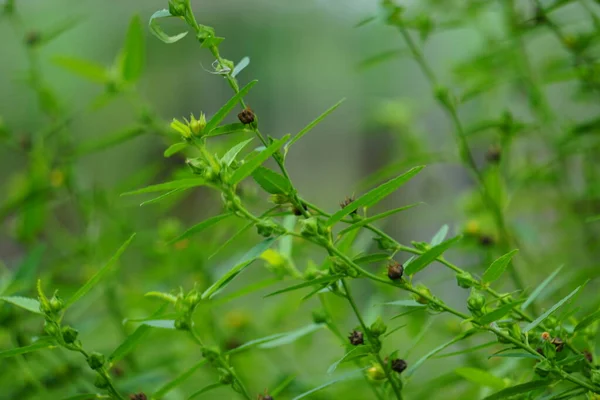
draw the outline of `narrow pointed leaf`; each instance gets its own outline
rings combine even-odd
[[[225,124],[221,126],[217,127],[207,134],[205,135],[211,137],[234,133],[252,132],[247,126],[241,123],[232,123],[230,124]]]
[[[221,277],[202,294],[202,299],[210,298],[232,281],[235,277],[253,262],[278,239],[274,236],[273,238],[269,238],[261,242],[248,251],[235,266]]]
[[[391,259],[391,255],[387,253],[373,253],[375,254],[370,254],[358,257],[352,260],[357,264],[365,264],[379,262]]]
[[[325,326],[324,324],[312,324],[307,326],[291,332],[286,333],[280,337],[270,341],[258,345],[258,348],[264,349],[273,348],[285,345],[292,343],[301,338],[307,335],[315,332]]]
[[[352,202],[342,209],[333,214],[326,222],[326,226],[331,226],[359,208],[372,206],[392,193],[422,170],[425,166],[420,166],[413,168],[407,172],[381,185],[365,194]]]
[[[165,395],[188,379],[191,376],[201,367],[208,362],[206,358],[204,358],[198,362],[187,369],[175,378],[159,388],[156,392],[154,392],[151,398],[154,399],[161,399]]]
[[[512,398],[516,395],[523,393],[527,393],[537,389],[545,388],[552,384],[552,380],[535,380],[510,387],[502,390],[484,398],[483,400],[499,400],[503,399]]]
[[[286,135],[281,139],[274,142],[265,149],[253,157],[248,160],[237,169],[233,174],[231,178],[231,183],[236,184],[240,182],[244,179],[249,176],[263,163],[277,151],[278,151],[288,139],[289,135]]]
[[[115,349],[109,358],[109,362],[113,364],[121,360],[135,348],[139,342],[140,342],[147,336],[151,329],[149,325],[142,324],[136,328],[134,332],[127,337],[124,342]]]
[[[204,131],[207,135],[220,124],[224,119],[247,94],[252,87],[259,81],[254,80],[250,82],[237,93],[222,107],[218,111],[207,123]]]
[[[445,358],[460,355],[466,354],[468,353],[477,351],[491,346],[498,345],[498,341],[494,340],[477,346],[467,348],[467,349],[462,350],[454,352],[446,353],[439,355],[438,355],[433,358]]]
[[[188,144],[184,142],[180,142],[172,145],[167,148],[164,152],[164,157],[168,158],[184,149],[188,146]]]
[[[502,389],[506,386],[504,380],[494,375],[487,371],[476,368],[468,367],[463,367],[455,370],[455,373],[472,382],[482,386],[490,387],[496,389]]]
[[[99,138],[83,142],[75,149],[74,156],[79,157],[97,152],[109,148],[113,147],[137,137],[147,132],[145,128],[141,126],[132,126],[113,133],[110,133]]]
[[[512,258],[518,251],[518,249],[515,249],[500,257],[493,262],[483,274],[483,281],[487,283],[493,282],[499,278],[505,271]]]
[[[187,400],[191,400],[205,393],[220,387],[225,386],[221,383],[216,383],[205,386],[204,388],[203,388],[195,392],[188,397]]]
[[[359,221],[340,231],[338,235],[342,235],[352,230],[357,229],[361,227],[376,221],[416,206],[423,203],[415,203],[406,206],[387,211]]]
[[[522,310],[526,309],[530,305],[536,300],[543,291],[551,282],[558,274],[565,265],[561,265],[533,291],[521,307]]]
[[[143,70],[145,58],[145,45],[144,34],[141,20],[138,14],[131,19],[128,29],[123,49],[121,55],[121,74],[125,82],[136,82],[140,77]]]
[[[341,364],[348,361],[353,360],[367,356],[369,353],[369,346],[357,346],[346,352],[342,358],[338,360],[329,367],[327,371],[327,374],[331,375],[338,367]]]
[[[90,291],[107,273],[111,270],[112,266],[116,264],[122,254],[127,248],[135,236],[134,232],[117,251],[109,261],[97,272],[70,298],[65,302],[65,309],[74,303]]]
[[[410,376],[427,360],[446,348],[472,335],[476,333],[474,330],[469,330],[459,335],[447,342],[435,348],[426,354],[409,367],[407,371],[403,374],[406,376]]]
[[[286,150],[297,141],[301,138],[318,124],[326,117],[337,108],[346,100],[343,98],[311,122],[304,128],[294,136],[292,140],[286,146]]]
[[[39,350],[50,348],[55,346],[55,343],[53,339],[48,337],[43,337],[38,340],[30,345],[11,349],[0,351],[0,359],[11,357],[32,352]]]
[[[578,293],[582,286],[579,286],[568,295],[555,304],[548,310],[540,316],[526,326],[523,331],[528,332],[536,327],[559,308],[563,305],[572,297]]]
[[[439,257],[447,250],[463,238],[459,235],[440,244],[431,248],[421,255],[413,260],[405,268],[405,274],[412,275],[422,270],[434,261]]]
[[[236,159],[237,156],[242,149],[254,139],[252,138],[249,139],[244,141],[237,144],[227,151],[223,157],[222,156],[222,161],[228,166],[230,166],[232,162]]]
[[[202,231],[214,225],[232,215],[232,213],[226,213],[224,214],[218,215],[207,219],[193,226],[187,230],[182,234],[169,242],[170,244],[178,242]]]
[[[359,377],[362,373],[363,369],[359,369],[351,372],[340,377],[329,381],[316,387],[297,396],[291,400],[299,400],[307,397],[313,394],[337,383],[351,379]]]
[[[240,72],[248,66],[250,62],[250,58],[249,57],[245,57],[236,65],[235,66],[231,74],[233,76],[231,77],[236,77]]]
[[[478,319],[479,323],[484,325],[489,324],[500,319],[517,307],[523,301],[516,301],[510,303],[504,304],[496,309],[484,315]]]
[[[205,180],[201,178],[190,178],[186,179],[182,179],[149,186],[139,189],[120,194],[122,196],[137,195],[137,194],[157,192],[164,191],[171,191],[177,189],[189,188],[199,186],[206,184]]]
[[[575,332],[580,331],[584,329],[593,323],[597,320],[600,319],[600,310],[597,311],[589,315],[579,322],[574,329]]]
[[[173,320],[146,320],[148,321],[143,321],[142,324],[143,325],[150,327],[165,329],[175,329],[175,321]]]
[[[332,276],[327,276],[311,280],[279,290],[271,293],[263,297],[268,297],[301,289],[308,287],[312,287],[316,285],[325,285],[330,284],[344,277],[340,275],[334,275]]]
[[[431,239],[430,245],[435,246],[436,246],[441,243],[446,239],[446,235],[448,234],[448,225],[443,225],[440,229]]]
[[[283,176],[267,168],[260,166],[252,174],[252,176],[257,183],[267,192],[271,194],[285,194],[291,192],[291,185],[289,180]]]
[[[109,80],[109,75],[107,69],[103,66],[87,60],[64,56],[56,56],[52,61],[57,65],[85,79],[94,83],[103,84],[107,83]]]
[[[180,188],[169,191],[149,200],[143,201],[145,202],[140,203],[140,206],[143,206],[157,203],[163,200],[187,189],[189,189],[189,186],[188,188],[184,187],[185,188]]]
[[[396,300],[398,301],[394,301],[383,303],[383,305],[391,306],[412,307],[425,307],[426,305],[419,303],[414,300]]]
[[[173,17],[167,9],[163,9],[156,12],[151,16],[149,22],[149,26],[151,33],[155,35],[159,39],[165,43],[169,44],[177,42],[188,34],[188,31],[184,32],[171,36],[165,33],[159,25],[157,20],[161,18]]]
[[[40,310],[40,304],[38,300],[31,298],[22,297],[18,296],[8,296],[6,297],[0,297],[0,301],[1,300],[8,302],[31,312],[39,314],[43,314]]]

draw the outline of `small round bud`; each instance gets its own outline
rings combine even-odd
[[[78,336],[78,331],[75,329],[69,326],[64,326],[62,329],[62,337],[65,343],[70,344],[74,343]]]
[[[393,359],[391,362],[391,369],[396,372],[400,374],[401,373],[407,368],[407,363],[405,360],[399,359]]]
[[[429,299],[423,296],[424,295],[430,297],[432,296],[431,290],[422,284],[419,284],[416,288],[419,294],[412,294],[412,295],[416,302],[420,303],[421,304],[425,304],[425,305],[429,303]]]
[[[389,251],[393,250],[397,247],[396,246],[394,242],[386,238],[382,237],[377,237],[372,240],[375,240],[379,249],[385,251]]]
[[[326,323],[328,319],[327,315],[324,310],[313,310],[312,313],[313,322],[316,324],[322,324]]]
[[[367,370],[367,375],[370,380],[377,381],[385,380],[386,379],[386,375],[383,369],[379,364],[375,364]]]
[[[300,234],[303,236],[308,237],[312,237],[318,235],[319,231],[319,229],[318,220],[314,217],[313,217],[300,221],[301,225]]]
[[[269,219],[264,219],[257,223],[257,233],[262,236],[265,237],[270,237],[274,232],[277,228],[277,225]]]
[[[46,320],[44,324],[44,330],[47,334],[51,336],[55,336],[59,333],[59,329],[56,324],[52,321]]]
[[[470,273],[466,272],[461,273],[456,275],[457,284],[459,287],[467,289],[472,287],[475,283],[475,281]]]
[[[382,335],[386,332],[387,328],[387,327],[380,316],[378,316],[376,320],[371,325],[369,329],[370,333],[375,337],[378,337]]]
[[[480,293],[475,290],[472,290],[470,295],[467,301],[467,307],[471,312],[474,316],[480,316],[484,307],[486,303],[485,297]]]
[[[177,318],[175,321],[174,325],[177,330],[182,330],[186,331],[190,329],[190,328],[189,324],[185,318]]]
[[[238,115],[238,119],[244,124],[250,124],[254,122],[255,120],[255,115],[251,109],[249,108],[245,108],[245,109],[241,111]]]
[[[105,357],[103,354],[96,352],[92,352],[88,357],[87,362],[91,369],[96,370],[102,368],[105,362]]]
[[[208,360],[211,363],[217,360],[219,356],[219,354],[218,350],[210,348],[205,347],[202,351],[202,356]]]
[[[64,306],[64,302],[56,295],[54,295],[50,300],[50,307],[52,311],[56,313],[60,312],[63,308]]]
[[[107,379],[102,375],[98,374],[95,379],[94,386],[100,389],[105,389],[109,387],[109,383]]]
[[[390,280],[394,281],[401,280],[403,275],[404,269],[402,264],[395,262],[393,262],[388,265],[387,275]]]
[[[234,379],[233,375],[228,371],[225,369],[219,368],[218,370],[220,373],[219,378],[219,382],[224,385],[228,385],[232,383],[233,383]]]
[[[348,338],[350,342],[353,346],[356,346],[364,344],[364,336],[362,332],[361,331],[353,330],[348,337]]]

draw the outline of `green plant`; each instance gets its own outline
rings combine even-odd
[[[126,318],[109,285],[109,313],[119,327],[136,322],[135,329],[121,330],[122,340],[108,356],[88,350],[78,331],[77,318],[67,324],[68,310],[109,274],[134,237],[130,237],[107,264],[96,272],[66,301],[44,294],[45,279],[37,280],[37,299],[18,295],[30,281],[42,252],[33,246],[29,262],[6,280],[0,299],[44,317],[44,334],[31,343],[0,352],[0,358],[17,357],[56,346],[83,355],[96,389],[73,393],[74,398],[165,398],[202,368],[211,382],[185,395],[192,399],[213,390],[242,398],[317,398],[326,389],[352,384],[358,376],[360,392],[377,399],[425,398],[432,390],[471,381],[462,398],[596,398],[600,393],[600,375],[595,356],[598,310],[579,318],[575,302],[590,284],[579,276],[562,282],[568,293],[544,310],[541,296],[567,271],[561,266],[531,291],[527,268],[537,264],[531,250],[507,213],[507,192],[513,188],[508,162],[517,141],[526,134],[542,140],[546,131],[552,135],[545,143],[554,162],[543,166],[544,174],[529,170],[513,184],[556,189],[556,205],[577,201],[570,195],[567,165],[581,135],[597,133],[597,120],[565,127],[552,110],[541,81],[533,72],[523,38],[533,28],[547,27],[565,44],[576,64],[572,74],[594,97],[598,79],[591,46],[596,39],[585,37],[569,42],[548,15],[564,1],[548,7],[537,1],[533,22],[525,22],[514,1],[497,2],[505,17],[507,43],[491,40],[483,57],[462,64],[458,75],[468,88],[459,95],[442,84],[412,31],[417,31],[423,44],[434,29],[432,15],[416,13],[384,0],[379,15],[363,22],[361,26],[378,20],[399,31],[409,53],[429,82],[434,99],[447,116],[458,153],[457,162],[474,178],[465,213],[469,218],[462,233],[448,238],[450,229],[444,224],[431,240],[403,244],[377,225],[418,204],[414,204],[371,215],[370,210],[424,170],[424,166],[416,166],[390,177],[378,171],[370,180],[379,183],[358,197],[346,198],[332,214],[305,198],[292,180],[285,162],[293,146],[343,103],[339,101],[296,134],[275,138],[260,132],[260,111],[251,109],[245,100],[258,81],[241,85],[236,77],[249,64],[246,58],[237,64],[221,56],[221,39],[211,26],[199,24],[188,0],[170,0],[168,9],[157,11],[149,20],[150,31],[164,43],[176,43],[189,33],[169,35],[161,28],[162,19],[171,18],[184,22],[200,45],[216,59],[210,72],[223,78],[234,94],[214,115],[206,110],[187,119],[172,119],[170,131],[135,89],[144,65],[144,41],[139,17],[132,18],[124,46],[111,69],[73,58],[60,57],[55,61],[64,68],[103,85],[106,91],[94,104],[101,104],[118,96],[127,96],[138,111],[137,125],[104,139],[76,146],[68,155],[75,158],[117,144],[148,131],[155,131],[170,144],[164,152],[165,157],[184,155],[187,175],[178,171],[176,179],[125,192],[123,196],[160,193],[141,205],[175,202],[192,188],[205,187],[219,194],[225,212],[203,220],[185,230],[168,222],[158,228],[159,245],[152,249],[153,260],[174,268],[210,260],[182,280],[161,274],[150,283],[151,289],[129,301],[132,309],[144,297],[161,305],[149,315]],[[314,301],[310,324],[279,334],[270,330],[245,341],[228,342],[212,311],[219,305],[260,292],[284,280],[290,284],[265,294],[264,303],[306,292],[301,302]],[[324,329],[343,347],[342,356],[326,370],[329,375],[351,362],[354,369],[318,384],[296,383],[295,360],[284,353],[274,358],[284,371],[274,379],[255,372],[258,361],[235,363],[243,354],[277,348],[300,341]],[[133,357],[135,350],[156,330],[165,330],[173,341],[189,339],[193,363],[160,378],[160,384],[136,383],[153,387],[137,394],[112,374],[122,362],[141,376],[145,366]],[[533,121],[521,122],[509,111],[501,112],[498,118],[471,126],[463,121],[459,107],[494,90],[503,80],[484,69],[511,59],[509,78],[517,76]],[[46,102],[39,72],[32,66],[32,83],[49,117],[57,120],[65,137],[53,147],[43,147],[44,133],[37,139],[46,164],[60,158],[70,135],[61,128],[67,117],[57,104]],[[435,263],[444,266],[468,294],[455,303],[422,279]],[[262,239],[216,278],[210,268],[214,255],[242,236]],[[189,255],[180,258],[174,250],[187,248],[192,238],[236,219],[246,224],[235,233]],[[454,369],[448,377],[432,377],[424,382],[425,391],[415,386],[413,376],[435,358],[465,356],[465,365]],[[415,359],[409,350],[420,343],[437,315],[446,315],[458,324],[441,326],[452,336]],[[579,211],[566,206],[560,212],[587,241],[587,257],[596,254],[597,234],[589,227],[594,213],[582,218]],[[358,287],[371,289],[385,306],[403,309],[389,320],[404,319],[407,323],[390,329],[382,307],[373,313],[356,293]],[[483,168],[477,160],[470,140],[488,130],[495,130],[499,142],[489,149]],[[477,266],[463,268],[448,260],[444,253],[463,244],[465,251],[485,255]],[[594,178],[598,172],[594,153],[582,152],[588,167],[584,198],[595,200]],[[251,265],[262,260],[273,276],[255,283],[243,281]],[[23,241],[32,244],[44,221],[25,214]],[[424,324],[410,345],[392,337],[406,326]],[[472,10],[457,8],[459,16],[480,12],[487,6],[481,2],[468,2]],[[272,205],[242,186],[252,178]],[[502,358],[508,371],[488,371],[492,358]],[[353,316],[352,329],[345,329],[338,310],[346,310]],[[84,219],[90,216],[85,199],[78,199]],[[482,359],[477,352],[493,345],[496,351]],[[244,316],[236,316],[235,327],[248,326]],[[26,367],[32,377],[41,392],[45,385]],[[227,116],[237,112],[238,123],[226,123]],[[510,276],[510,290],[501,284],[505,274]],[[434,1],[425,3],[434,10],[445,7]],[[78,197],[82,191],[74,182],[69,187]],[[14,3],[5,4],[5,14],[13,13]],[[277,385],[271,390],[263,390],[264,381]],[[26,200],[18,198],[5,214]],[[357,244],[366,232],[369,244]],[[320,358],[309,363],[325,368]],[[453,345],[460,350],[441,354]],[[46,171],[32,183],[44,181]],[[197,280],[193,286],[187,283],[191,275]],[[354,396],[350,386],[342,395]],[[262,165],[272,159],[274,169]],[[36,204],[43,208],[47,203],[38,199]],[[397,262],[405,255],[411,256],[406,262]],[[244,151],[258,141],[259,147]]]

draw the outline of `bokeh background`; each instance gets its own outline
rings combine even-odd
[[[203,188],[161,203],[139,206],[147,197],[120,197],[120,193],[189,174],[182,155],[164,159],[163,150],[178,139],[167,122],[202,111],[211,116],[232,94],[224,79],[206,72],[214,59],[190,37],[168,46],[145,31],[145,70],[135,92],[112,96],[97,105],[106,88],[76,76],[55,62],[58,56],[78,57],[110,67],[122,47],[130,17],[138,13],[145,25],[153,11],[167,7],[162,0],[98,1],[16,0],[16,15],[0,19],[0,113],[3,141],[0,147],[0,264],[4,271],[2,288],[34,297],[34,278],[40,276],[49,294],[55,287],[67,296],[99,268],[132,231],[139,234],[114,275],[67,315],[67,321],[78,328],[86,347],[109,353],[136,327],[122,320],[145,317],[159,307],[157,301],[143,297],[147,291],[207,286],[259,239],[252,229],[209,260],[209,256],[244,225],[233,221],[174,248],[165,243],[196,222],[222,211],[219,195]],[[449,224],[451,236],[470,229],[494,238],[494,226],[479,204],[472,176],[460,165],[451,121],[439,106],[426,79],[409,55],[400,33],[378,20],[357,28],[359,22],[380,12],[377,1],[205,1],[191,1],[199,22],[213,27],[224,40],[221,55],[236,62],[248,55],[251,64],[238,76],[242,83],[259,79],[246,100],[260,117],[261,131],[275,137],[296,132],[343,97],[347,101],[293,147],[287,160],[291,176],[303,197],[332,213],[346,196],[358,194],[416,165],[429,165],[419,176],[376,207],[374,212],[419,202],[425,203],[382,224],[399,242],[428,241],[442,225]],[[538,121],[518,72],[525,61],[509,51],[512,45],[502,6],[457,2],[407,2],[409,15],[424,13],[439,23],[424,44],[424,53],[442,83],[457,93],[492,81],[494,87],[460,106],[460,117],[467,128],[499,120],[507,111],[529,127],[512,142],[510,163],[501,165],[507,191],[505,213],[511,229],[523,242],[525,256],[516,262],[529,290],[560,265],[566,264],[564,275],[547,297],[568,293],[586,277],[592,279],[586,290],[593,293],[598,264],[598,227],[584,221],[598,212],[598,129],[578,140],[562,141],[574,124],[595,119],[599,104],[570,71],[571,54],[543,27],[523,36],[528,65],[554,112],[550,120]],[[263,299],[270,287],[233,300],[202,306],[197,317],[210,342],[225,346],[310,324],[317,301],[301,302],[299,296]],[[293,373],[297,376],[283,399],[327,381],[326,368],[344,353],[341,344],[324,330],[283,348],[238,355],[233,363],[256,394],[274,386]],[[0,368],[0,398],[59,398],[92,389],[90,374],[81,358],[58,349],[7,361]],[[201,358],[193,344],[171,331],[156,330],[119,367],[117,380],[126,391],[152,391]],[[416,314],[406,318],[407,327],[395,334],[389,348],[399,348],[410,363],[447,338],[459,327],[449,318]],[[479,398],[480,392],[459,381],[444,389],[443,378],[462,362],[509,372],[515,362],[468,358],[432,360],[415,375],[407,389],[412,398],[422,398],[428,380],[441,377],[435,387],[456,398]],[[24,344],[43,328],[40,320],[5,305],[0,308],[0,350]],[[500,253],[473,237],[451,255],[454,262],[477,274]],[[450,305],[464,308],[467,292],[457,287],[451,274],[437,265],[422,277]],[[590,10],[574,3],[552,14],[568,34],[579,35],[594,31]],[[365,282],[356,286],[369,321],[379,313],[389,317],[398,313],[380,304],[399,295]],[[504,143],[498,129],[491,127],[468,137],[478,166],[486,172],[489,148]],[[199,370],[166,398],[179,400],[216,379],[209,368]],[[351,381],[316,394],[312,398],[337,398],[349,392],[366,399],[369,394],[363,381]],[[278,275],[261,265],[244,274],[229,292]],[[113,146],[102,141],[139,124],[143,115],[151,115],[155,129],[143,129]],[[294,252],[294,261],[301,271],[310,261],[320,265],[325,254],[301,245]],[[343,331],[350,331],[355,324],[345,304],[332,298],[331,307]],[[267,209],[267,199],[250,180],[243,187],[252,209]],[[33,35],[56,31],[57,27],[66,31],[36,48],[26,45]],[[10,286],[10,276],[26,266],[29,272],[19,287]],[[222,153],[242,136],[213,141],[216,152]],[[359,236],[356,252],[374,249],[370,235]],[[531,18],[535,10],[527,4],[517,7],[523,22]],[[183,29],[182,22],[168,21],[162,24],[169,33]],[[227,388],[213,392],[217,399],[233,396]],[[585,309],[598,304],[591,298],[581,302]]]

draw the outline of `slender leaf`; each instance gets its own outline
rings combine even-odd
[[[477,346],[467,348],[467,349],[462,350],[454,352],[447,353],[436,356],[433,358],[445,358],[454,356],[459,355],[461,355],[480,350],[488,347],[493,346],[498,344],[498,340],[494,340]]]
[[[383,305],[393,306],[412,307],[425,307],[425,305],[419,303],[413,300],[399,300],[395,301],[383,303]]]
[[[355,378],[361,375],[363,370],[359,369],[351,372],[340,377],[336,378],[314,388],[295,397],[291,400],[299,400],[309,396],[328,387],[340,382]]]
[[[414,260],[407,265],[405,265],[405,269],[404,273],[407,275],[413,275],[418,272],[422,270],[434,261],[444,253],[448,249],[462,239],[461,234],[440,244],[431,248]]]
[[[600,319],[600,310],[597,311],[589,315],[579,322],[574,329],[575,332],[580,331],[584,329],[593,323],[597,320]]]
[[[535,380],[510,387],[502,390],[484,398],[483,400],[499,400],[503,399],[510,398],[518,394],[530,392],[531,391],[549,386],[553,382],[550,380]]]
[[[459,335],[447,342],[435,348],[423,356],[408,368],[408,370],[403,374],[406,376],[410,376],[427,360],[446,348],[472,335],[477,332],[474,330],[469,330]]]
[[[332,283],[344,277],[340,275],[331,275],[311,280],[279,290],[266,295],[263,297],[268,297],[301,289],[308,287],[312,287],[316,285],[327,285]]]
[[[478,321],[480,324],[485,325],[489,324],[500,319],[510,312],[523,301],[516,301],[509,303],[505,304],[486,314],[479,318]]]
[[[175,329],[175,321],[173,320],[148,320],[141,323],[144,325],[150,327],[166,329]]]
[[[523,352],[519,353],[504,353],[491,355],[489,358],[499,357],[512,358],[526,358],[540,360],[541,357],[528,353]]]
[[[183,179],[152,185],[139,189],[120,194],[122,196],[135,195],[144,193],[148,193],[164,191],[171,191],[177,189],[190,188],[203,185],[207,182],[201,178],[190,178],[186,179]]]
[[[245,124],[239,123],[233,123],[229,124],[225,124],[214,129],[208,134],[205,136],[217,136],[234,133],[251,132]]]
[[[391,259],[391,255],[387,253],[375,253],[373,254],[369,254],[355,258],[355,259],[352,260],[357,264],[365,264],[379,262],[386,260],[390,260]]]
[[[233,109],[247,94],[252,87],[259,81],[253,80],[240,90],[222,107],[218,111],[207,123],[204,131],[207,135],[220,124],[224,119]]]
[[[483,274],[483,281],[487,283],[493,282],[499,278],[505,271],[512,258],[518,251],[518,249],[515,249],[500,257],[493,262]]]
[[[252,174],[252,176],[257,183],[267,192],[271,194],[285,194],[291,192],[291,185],[289,180],[283,176],[267,168],[261,166],[256,169]]]
[[[225,386],[221,383],[216,383],[205,386],[204,388],[203,388],[195,392],[188,397],[187,400],[191,400],[205,393],[220,387]]]
[[[169,191],[158,196],[140,203],[140,206],[143,206],[157,203],[165,199],[183,191],[189,189],[189,187],[183,187],[185,188],[180,188]]]
[[[472,382],[482,386],[490,387],[496,389],[502,389],[506,386],[504,380],[494,375],[487,371],[476,368],[468,367],[462,367],[455,370],[455,373]]]
[[[156,12],[151,16],[149,22],[149,26],[151,33],[155,35],[159,39],[165,43],[169,44],[177,42],[188,34],[188,31],[184,32],[171,36],[165,33],[162,29],[158,24],[157,20],[161,18],[173,17],[167,9],[163,9]]]
[[[109,358],[109,362],[113,364],[124,358],[128,354],[134,349],[137,344],[143,340],[151,330],[151,325],[143,324],[138,326],[132,334],[128,335],[124,342],[121,343],[113,352]]]
[[[342,358],[338,360],[329,367],[327,371],[328,374],[332,374],[337,368],[341,364],[350,360],[354,360],[358,358],[363,357],[368,355],[370,350],[368,346],[357,346],[346,352]]]
[[[178,242],[189,237],[193,235],[201,232],[210,227],[227,218],[233,214],[231,213],[227,213],[219,215],[207,219],[193,226],[187,230],[182,234],[169,242],[170,244]]]
[[[6,297],[0,297],[0,301],[1,300],[11,303],[17,306],[37,314],[43,314],[40,310],[40,304],[38,300],[31,298],[22,297],[18,296],[8,296]]]
[[[180,142],[172,145],[167,148],[164,152],[164,157],[168,158],[184,149],[188,146],[188,144],[184,142]]]
[[[363,219],[359,221],[340,231],[338,235],[342,235],[350,231],[361,227],[376,221],[387,217],[402,211],[409,209],[423,203],[415,203],[406,206],[387,211],[368,218]]]
[[[136,82],[140,77],[143,70],[145,58],[145,45],[144,34],[141,20],[138,14],[131,19],[127,33],[124,46],[120,57],[121,61],[120,67],[122,76],[125,82]]]
[[[273,348],[285,345],[292,343],[296,341],[302,337],[315,332],[325,326],[324,324],[312,324],[294,331],[283,334],[282,336],[271,341],[259,344],[257,348],[266,349]]]
[[[562,269],[565,265],[561,265],[533,291],[527,299],[523,304],[521,308],[522,310],[526,309],[529,305],[533,303],[542,292],[549,284],[558,274]]]
[[[87,60],[63,56],[56,56],[52,61],[57,65],[73,73],[94,83],[105,84],[110,80],[107,69],[103,66]]]
[[[11,357],[32,352],[39,350],[50,348],[55,346],[55,343],[53,339],[49,337],[45,337],[38,340],[30,345],[11,349],[7,350],[0,351],[0,359]]]
[[[540,316],[530,323],[524,328],[524,333],[528,332],[536,327],[559,308],[563,305],[581,289],[581,285],[573,291],[568,295],[562,299],[548,310]]]
[[[208,362],[206,358],[203,358],[202,360],[190,367],[175,378],[159,388],[152,396],[153,399],[159,399],[168,393],[173,389],[181,384],[196,372],[201,367]]]
[[[233,161],[234,161],[241,150],[255,138],[251,138],[249,139],[244,141],[237,144],[227,151],[220,161],[224,162],[227,166],[230,166]]]
[[[237,264],[220,278],[202,294],[202,299],[210,298],[232,281],[236,276],[252,263],[277,240],[277,237],[272,237],[261,242],[255,246],[245,254]]]
[[[447,234],[449,229],[448,225],[443,225],[433,237],[430,242],[431,246],[435,246],[438,245],[443,242]]]
[[[279,150],[288,139],[290,135],[286,135],[281,139],[275,141],[271,144],[265,149],[256,155],[252,158],[248,160],[243,164],[232,174],[231,181],[232,184],[236,184],[240,182],[244,179],[249,176],[263,163],[272,155]]]
[[[343,218],[361,207],[368,207],[375,204],[392,193],[409,180],[424,168],[424,166],[418,166],[420,167],[415,167],[403,174],[387,182],[368,192],[332,215],[327,221],[325,225],[330,226],[341,220]]]
[[[135,236],[134,232],[117,251],[110,260],[79,289],[70,299],[65,302],[65,308],[66,308],[73,304],[91,290],[110,270],[114,264],[115,264],[131,242]]]
[[[219,253],[221,251],[236,239],[242,235],[249,229],[256,224],[255,223],[254,221],[251,221],[227,240],[222,243],[208,258],[209,260]]]
[[[300,139],[307,133],[311,130],[345,101],[345,98],[343,98],[311,122],[293,137],[291,141],[286,145],[286,153],[289,148],[292,145]]]
[[[231,74],[233,76],[231,77],[236,77],[240,72],[248,66],[250,62],[250,58],[249,57],[245,57],[237,64],[236,64]]]

